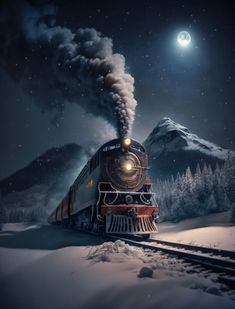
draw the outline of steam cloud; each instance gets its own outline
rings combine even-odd
[[[136,101],[133,94],[134,90],[134,80],[132,76],[125,72],[125,59],[123,55],[114,53],[112,39],[104,36],[92,28],[79,29],[74,33],[68,28],[55,25],[55,18],[56,10],[54,6],[49,6],[37,9],[25,3],[19,6],[13,5],[2,13],[0,17],[0,40],[1,44],[0,55],[1,63],[14,79],[21,83],[23,88],[34,97],[35,101],[44,112],[55,110],[62,114],[67,102],[74,102],[80,105],[87,112],[105,119],[116,128],[118,136],[130,135],[135,113]]]

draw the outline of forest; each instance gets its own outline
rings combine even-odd
[[[160,207],[160,221],[164,221],[168,220],[177,222],[183,219],[199,216],[215,212],[220,212],[232,209],[232,220],[235,220],[235,158],[228,157],[224,164],[221,166],[217,165],[214,171],[209,164],[202,167],[198,164],[194,175],[189,166],[182,175],[178,173],[176,177],[163,181],[158,181],[154,184],[153,188],[156,193],[156,200]]]

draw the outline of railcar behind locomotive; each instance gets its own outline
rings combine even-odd
[[[87,163],[82,170],[64,198],[48,218],[48,223],[71,225],[83,230],[113,234],[132,234],[147,235],[158,232],[156,220],[159,214],[159,209],[155,199],[155,195],[151,189],[151,183],[148,173],[148,162],[146,150],[141,144],[130,138],[119,138],[110,141],[102,146]]]

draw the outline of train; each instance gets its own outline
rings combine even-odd
[[[158,232],[157,221],[159,214],[159,207],[156,201],[155,194],[152,190],[152,184],[149,175],[148,158],[146,150],[143,145],[131,138],[127,137],[111,140],[100,147],[97,151],[85,165],[63,199],[50,215],[47,221],[51,224],[64,225],[75,227],[81,230],[97,233],[112,234],[140,235],[146,237]]]

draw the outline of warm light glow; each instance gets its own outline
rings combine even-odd
[[[132,164],[131,163],[127,163],[125,167],[127,171],[130,171],[132,168]]]
[[[131,139],[129,138],[125,138],[124,140],[124,144],[127,146],[129,146],[131,143]]]

